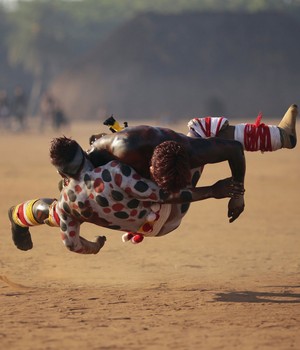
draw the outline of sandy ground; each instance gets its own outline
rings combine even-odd
[[[207,349],[300,349],[300,257],[299,206],[300,154],[299,147],[294,150],[282,150],[271,154],[247,153],[246,204],[245,212],[236,222],[229,224],[226,216],[227,200],[209,200],[193,204],[181,227],[171,234],[161,238],[150,238],[138,245],[121,242],[121,233],[107,230],[87,224],[82,226],[82,235],[90,239],[99,234],[107,236],[108,242],[100,254],[91,256],[77,255],[66,250],[61,241],[58,229],[42,226],[31,229],[34,248],[27,252],[17,250],[11,240],[7,211],[10,206],[28,199],[43,197],[57,197],[58,176],[49,161],[48,150],[51,138],[58,135],[49,130],[42,134],[34,130],[24,134],[0,133],[1,200],[0,205],[0,300],[1,304],[0,335],[1,349],[13,350],[54,349],[114,349]],[[75,124],[64,133],[77,139],[84,147],[88,146],[88,137],[93,130],[106,131],[99,123]],[[229,174],[228,164],[206,167],[202,181],[203,186]],[[175,125],[174,130],[185,131],[183,126]]]

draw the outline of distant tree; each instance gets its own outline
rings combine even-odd
[[[2,6],[0,4],[0,32],[3,33],[7,33],[7,32],[9,29],[9,27],[7,19],[7,15]],[[2,35],[0,37],[0,49],[1,47],[0,54],[2,57],[4,49],[5,45],[5,37],[6,36]]]
[[[37,102],[41,94],[47,87],[53,77],[74,62],[74,59],[89,49],[103,38],[120,19],[120,12],[123,6],[115,7],[118,9],[115,13],[108,1],[99,1],[91,0],[75,2],[56,0],[33,1],[20,1],[15,10],[10,13],[10,21],[12,29],[7,41],[8,45],[9,59],[10,63],[14,65],[22,64],[25,70],[31,73],[33,77],[33,85],[30,102],[30,107],[32,113],[36,108]]]
[[[3,89],[7,89],[9,84],[9,75],[10,71],[9,70],[6,40],[6,38],[10,31],[10,27],[8,19],[8,16],[5,10],[5,8],[0,5],[0,34],[1,32],[0,39],[0,90]]]
[[[81,55],[99,43],[119,24],[130,19],[141,12],[179,13],[183,11],[200,11],[204,10],[217,11],[231,10],[250,11],[271,10],[269,9],[282,10],[300,9],[300,0],[175,0],[79,0],[75,1],[65,0],[20,0],[15,8],[9,12],[11,31],[7,39],[9,63],[21,66],[32,75],[34,81],[32,90],[30,107],[35,107],[40,94],[57,74],[70,65]],[[1,27],[5,22],[0,10],[0,29],[2,34]],[[0,49],[2,44],[0,37]]]
[[[31,73],[34,78],[30,107],[34,108],[38,98],[43,88],[61,65],[67,61],[72,52],[65,28],[75,26],[71,21],[70,16],[58,7],[57,1],[46,1],[42,3],[38,1],[27,2],[20,2],[16,10],[11,13],[10,17],[13,28],[8,39],[9,49],[9,59],[12,64],[21,64],[25,69]]]

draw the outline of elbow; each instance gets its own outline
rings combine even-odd
[[[63,233],[62,237],[63,243],[66,248],[70,251],[73,252],[77,252],[78,250],[75,244],[72,240],[69,240]]]
[[[75,248],[74,244],[71,244],[67,242],[64,242],[65,247],[70,251],[73,252],[75,252]]]
[[[84,252],[83,248],[75,248],[74,244],[70,245],[65,244],[65,246],[69,251],[81,254],[81,253],[85,253]]]
[[[243,156],[244,154],[244,149],[242,143],[238,141],[234,140],[233,142],[234,146],[237,151],[238,152],[242,154]]]

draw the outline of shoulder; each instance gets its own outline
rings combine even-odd
[[[113,160],[102,167],[102,171],[107,171],[113,174],[120,174],[126,177],[129,177],[134,175],[137,174],[135,170],[131,167],[128,165],[115,160]]]

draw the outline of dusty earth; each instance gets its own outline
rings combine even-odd
[[[40,133],[34,129],[24,134],[0,132],[1,201],[0,206],[0,300],[1,304],[0,337],[1,349],[13,350],[54,349],[111,349],[115,350],[132,349],[245,349],[300,349],[300,257],[299,206],[300,154],[299,147],[294,150],[282,150],[271,154],[247,153],[246,204],[245,212],[236,222],[229,224],[226,215],[227,200],[209,200],[193,204],[181,227],[166,237],[145,239],[140,245],[122,243],[120,233],[85,224],[82,228],[82,235],[90,239],[99,234],[108,236],[107,244],[99,255],[87,256],[77,255],[66,250],[61,241],[58,229],[45,226],[36,227],[31,230],[35,248],[27,252],[17,250],[11,240],[7,211],[10,206],[28,199],[58,196],[57,183],[59,178],[49,161],[48,150],[51,138],[63,133],[76,139],[86,148],[89,134],[94,130],[107,131],[98,123],[73,124],[70,129],[57,134],[50,130]],[[229,174],[228,164],[206,166],[202,181],[203,186]],[[174,125],[174,130],[185,131],[184,125]]]

